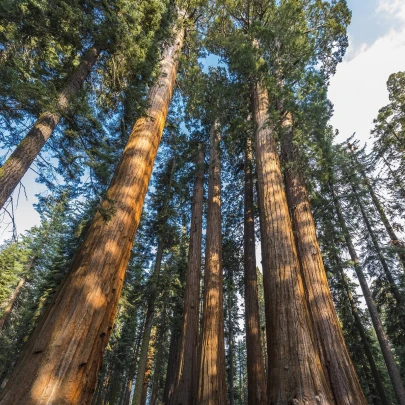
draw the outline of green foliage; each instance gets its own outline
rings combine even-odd
[[[247,403],[246,344],[243,338],[243,181],[243,153],[246,140],[253,135],[250,100],[251,82],[259,78],[267,88],[270,96],[269,122],[280,137],[281,112],[290,111],[294,122],[294,148],[298,155],[294,164],[305,176],[331,289],[348,348],[368,400],[374,403],[377,395],[357,320],[352,309],[356,307],[374,358],[388,393],[392,397],[389,381],[373,329],[351,276],[353,263],[348,260],[343,236],[332,206],[331,183],[335,187],[365,268],[382,318],[404,373],[403,323],[371,237],[364,224],[352,188],[356,188],[400,291],[404,294],[403,275],[396,259],[397,248],[391,246],[354,164],[344,148],[335,145],[333,129],[328,124],[333,108],[327,97],[328,78],[334,73],[348,45],[346,32],[351,16],[345,0],[253,0],[184,1],[154,0],[88,0],[4,0],[0,5],[0,141],[7,155],[41,112],[52,108],[55,98],[87,49],[95,43],[102,45],[102,54],[82,89],[74,98],[60,125],[34,166],[50,193],[40,196],[37,208],[41,215],[41,225],[31,230],[17,242],[11,241],[0,247],[0,308],[4,309],[20,278],[26,277],[26,284],[0,336],[0,375],[3,380],[65,274],[94,214],[98,209],[107,221],[114,213],[114,201],[108,201],[106,190],[134,122],[146,112],[148,91],[158,76],[161,51],[166,42],[171,41],[173,24],[186,24],[187,34],[174,95],[127,273],[114,327],[99,378],[95,403],[122,403],[125,388],[135,377],[147,303],[151,295],[156,294],[154,325],[159,327],[167,316],[167,333],[163,333],[163,366],[168,368],[169,344],[180,332],[185,280],[195,158],[198,148],[208,149],[209,127],[216,120],[221,129],[224,304],[228,381],[232,378],[234,399],[237,404]],[[388,83],[390,103],[379,111],[373,132],[376,141],[371,157],[360,151],[355,155],[368,174],[377,161],[385,167],[380,177],[372,178],[372,186],[381,191],[386,181],[390,192],[383,204],[398,230],[402,232],[400,216],[404,213],[405,181],[404,158],[405,72],[390,75]],[[152,277],[158,242],[164,245],[161,275]],[[264,300],[261,272],[258,272],[261,327],[265,341]],[[220,58],[217,66],[206,69],[202,62],[213,54]],[[111,209],[100,209],[100,201],[111,202]],[[161,377],[158,383],[161,398],[165,379]]]
[[[29,254],[26,247],[22,246],[18,242],[10,241],[0,247],[0,307],[2,311],[0,311],[0,318],[4,309],[8,305],[9,299],[13,292],[19,280],[24,274],[27,258]]]

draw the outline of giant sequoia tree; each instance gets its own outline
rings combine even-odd
[[[174,87],[179,57],[183,44],[185,32],[184,22],[185,12],[180,12],[175,24],[174,37],[164,49],[160,76],[148,95],[149,105],[147,115],[136,122],[107,192],[107,196],[95,217],[75,257],[68,275],[34,331],[9,384],[2,396],[2,403],[24,402],[28,404],[46,400],[55,402],[86,403],[92,395],[104,348],[107,343],[112,327],[134,236],[138,225],[149,180]]]
[[[13,217],[15,204],[9,198],[29,167],[49,191],[39,197],[40,225],[22,235],[16,234],[0,246],[0,404],[86,404],[103,405],[188,404],[309,405],[404,404],[405,344],[403,215],[405,207],[403,124],[405,81],[401,72],[392,75],[387,83],[391,102],[380,110],[375,122],[373,150],[368,154],[352,138],[343,145],[336,145],[329,120],[334,110],[327,98],[328,81],[345,53],[350,12],[345,1],[292,0],[142,1],[23,1],[0,4],[0,144],[4,151],[0,173],[0,218]],[[357,281],[367,305],[362,305]]]

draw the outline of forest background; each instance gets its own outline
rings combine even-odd
[[[222,20],[221,3],[212,2],[204,11],[176,9],[179,21],[172,27],[176,40],[172,43],[166,35],[172,13],[164,14],[163,1],[78,2],[87,12],[73,13],[63,0],[60,7],[43,0],[44,9],[31,5],[13,15],[17,33],[20,21],[28,39],[38,31],[33,53],[14,54],[4,45],[0,55],[14,63],[11,69],[0,70],[4,93],[1,141],[4,145],[1,165],[36,116],[42,99],[50,98],[57,84],[45,79],[65,73],[67,62],[61,63],[47,36],[58,35],[59,26],[67,32],[61,43],[78,42],[80,27],[89,35],[82,61],[65,88],[79,84],[78,77],[95,66],[66,114],[46,113],[51,123],[64,119],[0,213],[1,270],[5,268],[2,295],[11,298],[1,322],[0,365],[1,404],[14,404],[9,393],[19,398],[46,395],[70,398],[77,391],[76,403],[81,404],[95,392],[94,403],[155,404],[161,398],[185,404],[182,394],[196,392],[196,381],[183,382],[182,375],[197,375],[175,358],[178,346],[195,368],[198,350],[186,350],[186,330],[198,336],[198,307],[202,304],[198,397],[216,405],[237,399],[243,405],[252,393],[266,403],[264,384],[252,391],[252,381],[264,381],[264,365],[267,373],[269,404],[280,389],[283,405],[293,390],[277,382],[278,370],[288,370],[288,375],[299,375],[313,400],[329,396],[321,365],[313,362],[315,347],[311,335],[312,321],[305,322],[304,294],[286,282],[284,267],[299,281],[301,268],[316,338],[337,404],[366,403],[343,343],[345,338],[368,403],[390,405],[395,395],[399,405],[405,405],[405,363],[403,273],[405,258],[403,217],[405,196],[403,147],[405,72],[405,6],[402,1],[348,2],[349,12],[344,1],[307,1],[309,26],[299,16],[301,0],[274,1],[275,13],[268,12],[268,0],[256,3],[252,15],[249,2],[240,19],[234,2],[224,3],[231,11]],[[137,133],[144,124],[164,133],[157,159],[134,159],[149,149]],[[266,141],[277,153],[270,127],[263,124],[265,116],[277,122],[285,186],[276,160],[264,162]],[[257,173],[257,190],[264,272],[257,272],[254,260],[255,238],[254,177]],[[35,382],[33,391],[26,389],[35,375],[22,363],[51,367],[49,387]],[[254,35],[248,46],[254,53],[264,49],[253,70],[246,45],[239,37],[241,26],[248,30],[251,19]],[[7,377],[36,322],[37,326],[14,373],[25,373],[24,378]],[[208,200],[204,191],[204,148],[210,135]],[[204,300],[198,301],[201,250],[204,250]],[[134,117],[139,117],[113,177],[110,181]],[[7,39],[7,8],[0,3],[1,33]],[[276,103],[268,110],[263,83],[274,91]],[[195,310],[193,321],[181,321],[182,305]],[[256,166],[252,164],[251,128],[255,131]],[[260,77],[270,54],[270,74],[262,84]],[[211,372],[218,387],[212,390],[203,377]],[[254,305],[250,294],[258,277],[259,294]],[[250,355],[261,368],[262,379],[254,375]],[[184,46],[178,74],[175,53]],[[322,250],[317,246],[310,201]],[[328,280],[340,319],[334,315]],[[289,292],[278,295],[272,287],[281,285]],[[30,152],[24,139],[21,149],[23,159]],[[23,103],[6,104],[14,93]],[[37,15],[51,17],[43,25],[37,23]],[[65,89],[58,99],[58,109],[64,107]],[[332,7],[337,19],[325,17],[328,7]],[[153,173],[141,218],[143,201],[153,167]],[[173,86],[175,91],[166,122],[166,114]],[[105,346],[105,362],[95,384]],[[186,266],[188,234],[190,233],[190,255]],[[365,298],[371,317],[366,314],[361,295]],[[302,174],[308,178],[308,193],[303,185]],[[155,155],[159,142],[152,141],[151,150]],[[330,279],[313,279],[325,271]],[[134,246],[131,240],[142,217]],[[280,203],[284,188],[289,202]],[[163,68],[157,77],[158,54]],[[145,114],[145,93],[151,103]],[[68,16],[64,27],[58,13]],[[212,347],[212,362],[204,353]],[[267,36],[258,28],[271,27]],[[301,34],[311,39],[307,48]],[[266,329],[262,342],[257,331]],[[285,357],[277,348],[289,348]],[[246,77],[231,74],[240,69]],[[297,334],[282,333],[292,327]],[[206,50],[223,55],[224,61]],[[383,327],[393,344],[392,352]],[[346,37],[351,12],[353,21]],[[145,12],[152,4],[155,14]],[[246,335],[242,318],[246,312]],[[192,198],[192,176],[196,175]],[[314,70],[304,68],[306,60]],[[7,194],[0,184],[0,196]],[[289,384],[296,378],[283,378]],[[89,224],[96,209],[96,220]]]
[[[398,0],[348,0],[347,4],[352,13],[352,20],[348,28],[349,46],[342,62],[338,64],[336,74],[331,77],[328,93],[328,97],[334,106],[334,114],[330,122],[334,128],[339,130],[338,141],[343,141],[356,131],[356,137],[363,144],[370,141],[370,131],[373,127],[373,122],[380,108],[388,103],[388,94],[386,84],[388,78],[391,73],[403,70],[405,65],[405,2]],[[21,194],[15,210],[15,230],[6,215],[0,223],[0,243],[12,236],[13,232],[21,233],[40,223],[40,217],[34,206],[38,201],[36,194],[47,194],[46,185],[35,182],[37,176],[34,171],[29,170],[22,180],[26,195]],[[216,65],[219,60],[215,57],[209,57],[204,61],[206,71],[210,65]],[[5,151],[0,151],[0,158],[4,156]],[[18,189],[14,194],[15,201],[18,194]]]

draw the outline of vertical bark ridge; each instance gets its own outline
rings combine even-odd
[[[219,147],[220,143],[220,135],[217,122],[211,125],[210,136],[210,158],[208,204],[204,285],[203,322],[202,329],[199,369],[198,405],[226,405],[226,385],[225,362],[224,335],[223,294],[222,253],[221,194],[220,161]]]
[[[148,346],[146,366],[144,370],[144,374],[140,378],[142,383],[141,390],[141,394],[139,404],[141,405],[145,405],[146,403],[147,396],[149,383],[152,371],[152,368],[155,354],[156,342],[156,334],[157,328],[155,325],[151,333],[151,338]]]
[[[158,147],[162,134],[175,83],[178,63],[178,55],[182,48],[185,32],[183,26],[177,26],[173,41],[164,50],[161,65],[161,74],[156,84],[151,87],[148,97],[149,106],[145,116],[137,120],[116,169],[100,211],[96,214],[87,234],[74,259],[69,272],[35,329],[9,382],[0,396],[0,405],[22,404],[31,405],[41,403],[56,404],[67,403],[80,405],[90,403],[102,359],[102,355],[112,329],[127,266]],[[108,219],[100,212],[112,212]]]
[[[252,86],[252,109],[255,126],[255,136],[259,194],[259,207],[262,224],[262,238],[263,276],[265,297],[267,337],[269,361],[268,384],[268,403],[280,405],[294,404],[334,404],[331,392],[326,380],[315,345],[309,314],[307,306],[287,203],[274,134],[269,121],[269,102],[267,90],[259,81],[253,81]]]
[[[303,175],[299,167],[299,157],[294,147],[293,133],[294,129],[292,115],[289,111],[283,111],[281,118],[281,151],[285,169],[284,173],[287,199],[290,211],[295,237],[311,318],[315,328],[315,336],[325,374],[329,381],[336,404],[342,405],[359,404],[367,404],[347,349],[341,328],[332,299],[316,233],[316,228]]]
[[[199,145],[197,161],[197,171],[194,186],[192,202],[192,212],[190,230],[190,237],[186,281],[183,315],[182,330],[179,355],[178,368],[176,371],[176,385],[172,403],[176,405],[184,404],[191,404],[197,395],[198,381],[198,341],[199,319],[200,287],[201,257],[202,235],[203,198],[204,192],[204,151],[202,145]]]

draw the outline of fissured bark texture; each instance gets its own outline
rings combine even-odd
[[[261,238],[267,336],[269,362],[268,381],[268,403],[274,405],[285,405],[294,403],[298,405],[333,404],[332,396],[324,374],[314,340],[313,332],[304,290],[287,203],[274,134],[269,118],[269,102],[267,90],[258,80],[252,81],[252,112],[255,128],[255,137],[259,198],[259,210],[261,217]]]
[[[89,404],[95,387],[97,374],[101,365],[103,353],[113,326],[115,315],[134,238],[139,222],[144,200],[174,87],[178,63],[178,55],[182,47],[184,38],[184,28],[180,27],[176,29],[174,41],[166,46],[163,54],[160,77],[148,94],[149,106],[145,116],[137,120],[116,169],[105,199],[100,210],[96,215],[64,281],[56,293],[54,299],[41,318],[24,351],[21,359],[1,396],[0,405],[22,404],[26,405],[43,404]]]

